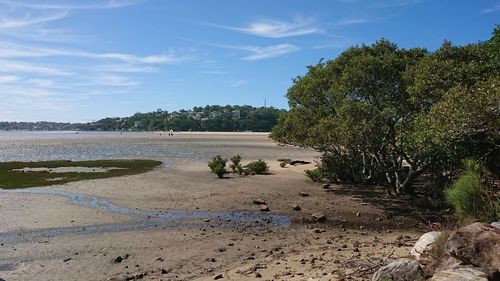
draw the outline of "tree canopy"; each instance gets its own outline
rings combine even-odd
[[[303,76],[295,78],[287,94],[290,112],[281,114],[270,136],[277,141],[313,148],[323,153],[319,168],[326,179],[385,184],[391,193],[399,194],[411,192],[413,182],[424,173],[430,173],[438,177],[448,174],[467,156],[484,162],[498,172],[500,144],[500,62],[499,58],[500,34],[498,26],[489,41],[461,46],[456,46],[446,40],[439,49],[433,52],[420,48],[402,49],[384,38],[373,44],[351,47],[333,60],[321,61],[316,65],[308,67],[308,72]]]

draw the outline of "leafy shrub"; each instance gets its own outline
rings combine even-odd
[[[216,174],[219,178],[223,178],[224,174],[228,173],[227,172],[225,167],[228,159],[222,158],[221,154],[216,156],[213,156],[211,160],[208,162],[208,166],[210,167],[212,173]]]
[[[240,155],[237,155],[230,158],[232,164],[230,164],[230,168],[232,169],[233,173],[237,173],[237,174],[241,175],[243,171],[243,169],[240,163],[242,158],[241,157]]]
[[[269,170],[269,168],[266,162],[260,159],[259,160],[252,162],[246,165],[245,167],[248,174],[267,174]]]
[[[322,180],[323,178],[321,170],[318,168],[314,168],[316,169],[309,170],[305,170],[305,175],[314,182],[318,182]]]
[[[292,160],[290,159],[285,159],[281,158],[276,160],[279,162],[280,162],[280,167],[283,168],[288,164],[290,164]]]
[[[459,223],[463,223],[473,221],[480,221],[487,222],[496,221],[500,215],[500,204],[498,194],[493,193],[495,182],[488,184],[487,180],[482,180],[482,174],[484,178],[488,177],[483,169],[479,164],[472,160],[464,160],[465,171],[455,182],[450,188],[445,189],[444,193],[446,199],[454,208],[456,217]]]

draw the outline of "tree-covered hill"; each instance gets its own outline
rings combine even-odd
[[[182,110],[170,112],[159,109],[153,112],[143,113],[137,113],[129,117],[121,118],[105,118],[98,121],[80,125],[79,130],[128,131],[163,131],[167,130],[182,131],[221,131],[225,132],[236,131],[270,131],[272,127],[276,124],[279,114],[286,111],[270,107],[262,107],[258,108],[246,105],[242,106],[237,105],[233,106],[208,105],[204,107],[195,107],[189,110]]]

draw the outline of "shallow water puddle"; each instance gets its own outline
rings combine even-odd
[[[117,205],[100,197],[79,193],[59,190],[31,188],[33,189],[8,190],[0,191],[0,194],[28,194],[51,195],[62,196],[70,199],[70,203],[79,206],[103,210],[109,212],[120,214],[140,216],[141,218],[128,223],[86,226],[50,228],[42,229],[17,231],[0,233],[0,240],[29,240],[52,237],[71,233],[86,234],[139,230],[172,227],[184,228],[182,227],[215,226],[224,228],[228,227],[249,226],[257,228],[262,227],[288,226],[291,220],[285,216],[256,214],[240,212],[220,212],[198,211],[152,211],[129,208]],[[209,219],[209,221],[201,222],[202,219]]]

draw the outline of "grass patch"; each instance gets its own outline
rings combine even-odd
[[[133,159],[128,159],[124,160],[104,160],[82,161],[70,161],[66,160],[31,162],[0,162],[0,189],[9,189],[35,187],[62,184],[75,181],[88,180],[138,174],[146,172],[151,170],[162,164],[162,161]],[[61,172],[53,173],[49,169],[63,168],[66,167],[109,168],[108,172]],[[45,171],[16,171],[25,168],[48,168],[49,170]]]

